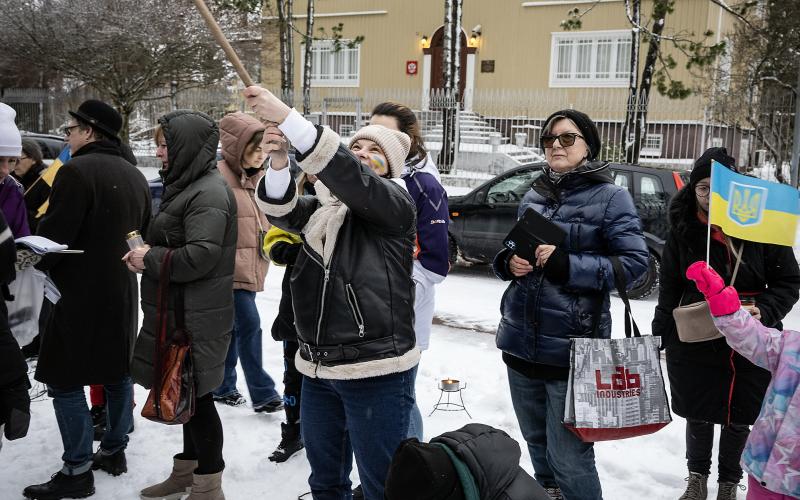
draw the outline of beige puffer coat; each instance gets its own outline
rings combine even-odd
[[[225,115],[219,123],[221,145],[223,160],[218,162],[218,169],[234,193],[237,204],[238,237],[236,249],[236,260],[234,278],[234,289],[242,289],[256,292],[263,291],[265,278],[268,268],[268,261],[261,257],[258,247],[263,244],[259,237],[259,231],[269,231],[270,225],[263,212],[257,208],[254,199],[254,193],[258,182],[264,174],[263,168],[256,175],[248,176],[241,165],[241,159],[247,144],[255,133],[265,130],[264,125],[254,118],[241,112]]]

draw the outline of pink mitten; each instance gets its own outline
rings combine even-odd
[[[704,261],[698,261],[689,266],[686,273],[687,278],[695,281],[697,289],[704,294],[709,305],[710,312],[714,316],[722,316],[734,313],[740,308],[740,303],[737,291],[733,287],[729,286],[725,287],[723,279],[710,267]]]
[[[717,272],[703,261],[697,261],[690,265],[686,272],[686,277],[691,280],[695,281],[697,289],[706,297],[715,295],[721,291],[725,286],[723,279],[719,276]]]

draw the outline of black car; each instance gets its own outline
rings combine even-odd
[[[450,233],[450,260],[454,263],[459,255],[466,261],[476,263],[489,263],[502,247],[502,241],[516,222],[519,204],[537,176],[542,175],[544,162],[518,167],[498,175],[465,195],[448,197],[451,218]],[[667,213],[669,198],[681,188],[688,179],[688,172],[663,168],[611,163],[610,167],[616,184],[628,189],[632,196],[643,224],[644,234],[650,253],[650,263],[647,274],[631,286],[628,294],[633,298],[645,298],[657,289],[661,256],[667,232]]]
[[[58,157],[62,150],[65,144],[63,135],[61,136],[50,134],[44,134],[22,131],[21,135],[23,139],[32,139],[36,141],[42,152],[43,161],[48,164]]]

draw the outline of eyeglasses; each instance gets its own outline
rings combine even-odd
[[[709,196],[710,190],[710,186],[706,185],[696,185],[694,189],[695,194],[700,197],[704,198]]]
[[[81,125],[76,124],[76,125],[62,127],[62,131],[65,136],[65,137],[69,137],[71,134],[72,129],[79,127]]]
[[[554,144],[556,139],[558,139],[560,145],[565,148],[574,145],[576,138],[579,137],[583,139],[583,136],[577,133],[563,133],[558,135],[543,135],[541,138],[541,143],[544,148],[552,148]]]
[[[29,156],[21,156],[20,155],[19,160],[26,160],[30,158]]]

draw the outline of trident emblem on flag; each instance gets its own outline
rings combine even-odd
[[[742,226],[752,226],[760,223],[762,219],[768,192],[766,188],[732,182],[730,190],[728,214],[731,219]]]

